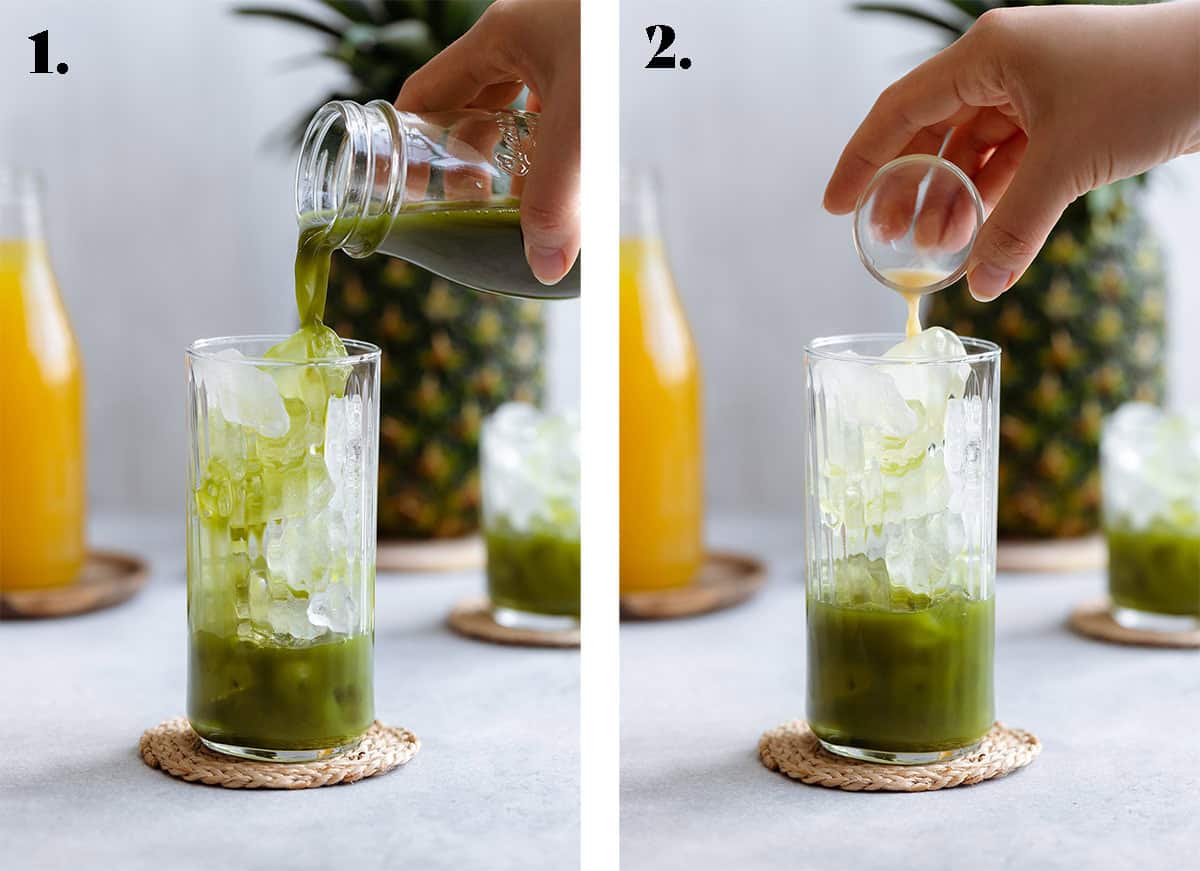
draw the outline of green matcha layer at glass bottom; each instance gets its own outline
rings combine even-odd
[[[1112,600],[1118,606],[1139,611],[1167,615],[1200,617],[1200,535],[1187,535],[1177,531],[1152,529],[1141,531],[1111,528],[1107,533],[1109,557],[1109,589]]]
[[[363,635],[299,647],[269,646],[195,630],[190,637],[188,715],[192,726],[200,736],[214,742],[241,747],[275,750],[325,749],[348,744],[362,735],[373,721],[372,638]]]
[[[808,599],[808,720],[816,735],[831,744],[894,753],[920,753],[958,749],[975,743],[990,729],[994,719],[993,684],[994,600],[974,600],[955,590],[932,597],[892,586],[890,608],[839,597],[837,605]]]
[[[544,615],[580,617],[580,541],[578,537],[569,538],[546,532],[519,533],[502,525],[486,531],[488,591],[493,605],[519,611]]]

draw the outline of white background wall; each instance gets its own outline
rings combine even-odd
[[[623,0],[621,7],[622,161],[655,164],[662,178],[664,227],[677,279],[697,340],[705,376],[708,494],[710,506],[798,511],[802,503],[802,346],[811,336],[902,328],[903,302],[871,281],[852,250],[849,218],[828,216],[820,207],[824,185],[840,150],[879,92],[941,43],[928,27],[848,12],[849,0],[746,0],[737,4],[684,0]],[[1187,349],[1189,332],[1200,327],[1200,157],[1177,160],[1155,181],[1150,209],[1172,260],[1170,373],[1175,402],[1200,403],[1199,368]],[[655,23],[672,25],[678,36],[673,51],[694,61],[689,71],[643,69],[652,52],[644,28]]]
[[[0,161],[40,168],[48,180],[49,237],[57,275],[83,351],[88,381],[89,487],[93,508],[179,510],[182,503],[185,448],[183,348],[201,336],[288,331],[295,321],[292,270],[296,234],[292,202],[293,152],[263,146],[269,135],[325,95],[340,76],[331,64],[286,68],[285,61],[316,52],[319,40],[285,26],[235,17],[224,0],[46,0],[0,3]],[[550,402],[558,406],[578,405],[578,304],[551,305]],[[31,76],[33,47],[26,36],[50,30],[50,68],[63,59],[71,65],[67,75]],[[304,0],[284,0],[279,5],[302,7]]]

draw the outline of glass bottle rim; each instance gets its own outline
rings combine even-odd
[[[326,368],[377,362],[381,359],[382,351],[378,346],[361,340],[342,339],[348,352],[346,356],[301,362],[271,359],[258,355],[247,355],[242,359],[233,360],[216,356],[223,351],[233,349],[242,351],[245,346],[252,344],[263,344],[267,347],[271,347],[289,338],[289,334],[250,334],[244,335],[215,337],[198,339],[187,345],[186,354],[189,359],[221,362],[237,365],[252,365],[256,367],[285,368]]]
[[[838,335],[814,338],[804,346],[805,355],[818,359],[869,364],[896,365],[937,365],[967,363],[994,362],[1001,357],[1001,348],[995,343],[988,340],[969,337],[959,337],[967,353],[961,356],[945,358],[892,358],[877,354],[862,354],[855,350],[854,345],[875,344],[897,344],[905,340],[905,333],[895,333],[881,332]]]

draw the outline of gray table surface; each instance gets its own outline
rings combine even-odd
[[[381,721],[410,728],[423,740],[417,758],[389,775],[346,786],[290,792],[229,790],[188,784],[144,766],[135,749],[142,730],[184,710],[186,660],[183,531],[179,518],[103,517],[92,525],[92,544],[141,554],[152,562],[153,578],[135,600],[108,611],[55,621],[3,623],[0,630],[0,865],[7,869],[260,869],[571,869],[579,864],[579,672],[577,651],[504,647],[461,639],[444,628],[443,620],[455,600],[481,591],[481,574],[380,576],[377,585],[376,650],[376,710]]]
[[[624,624],[621,631],[622,867],[628,871],[651,869],[815,869],[841,871],[876,869],[1190,869],[1200,867],[1200,652],[1119,647],[1076,638],[1063,623],[1073,604],[1103,594],[1102,574],[1001,576],[997,584],[997,693],[999,718],[1037,734],[1045,748],[1033,765],[1007,778],[968,787],[923,794],[856,794],[807,786],[762,768],[755,747],[762,731],[804,714],[805,659],[802,545],[799,521],[729,516],[710,530],[715,544],[756,554],[769,561],[770,580],[758,598],[740,608],[685,621]]]

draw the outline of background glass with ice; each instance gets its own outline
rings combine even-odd
[[[1147,403],[1131,402],[1124,405],[1106,419],[1102,434],[1102,485],[1105,525],[1127,524],[1134,529],[1144,530],[1156,521],[1184,531],[1200,534],[1200,414],[1172,414]]]
[[[483,473],[483,500],[485,525],[492,519],[503,517],[516,532],[529,532],[541,527],[575,537],[579,536],[579,423],[577,413],[547,414],[526,403],[509,402],[498,408],[486,421],[481,438]]]
[[[1126,403],[1105,421],[1101,441],[1103,518],[1108,551],[1108,584],[1114,618],[1124,625],[1142,630],[1172,632],[1200,629],[1200,415],[1174,414],[1144,403]]]
[[[577,413],[547,414],[525,403],[505,403],[486,420],[481,437],[481,457],[483,526],[487,547],[489,596],[495,619],[506,625],[552,630],[570,628],[578,624],[580,597],[580,500],[579,423]]]

